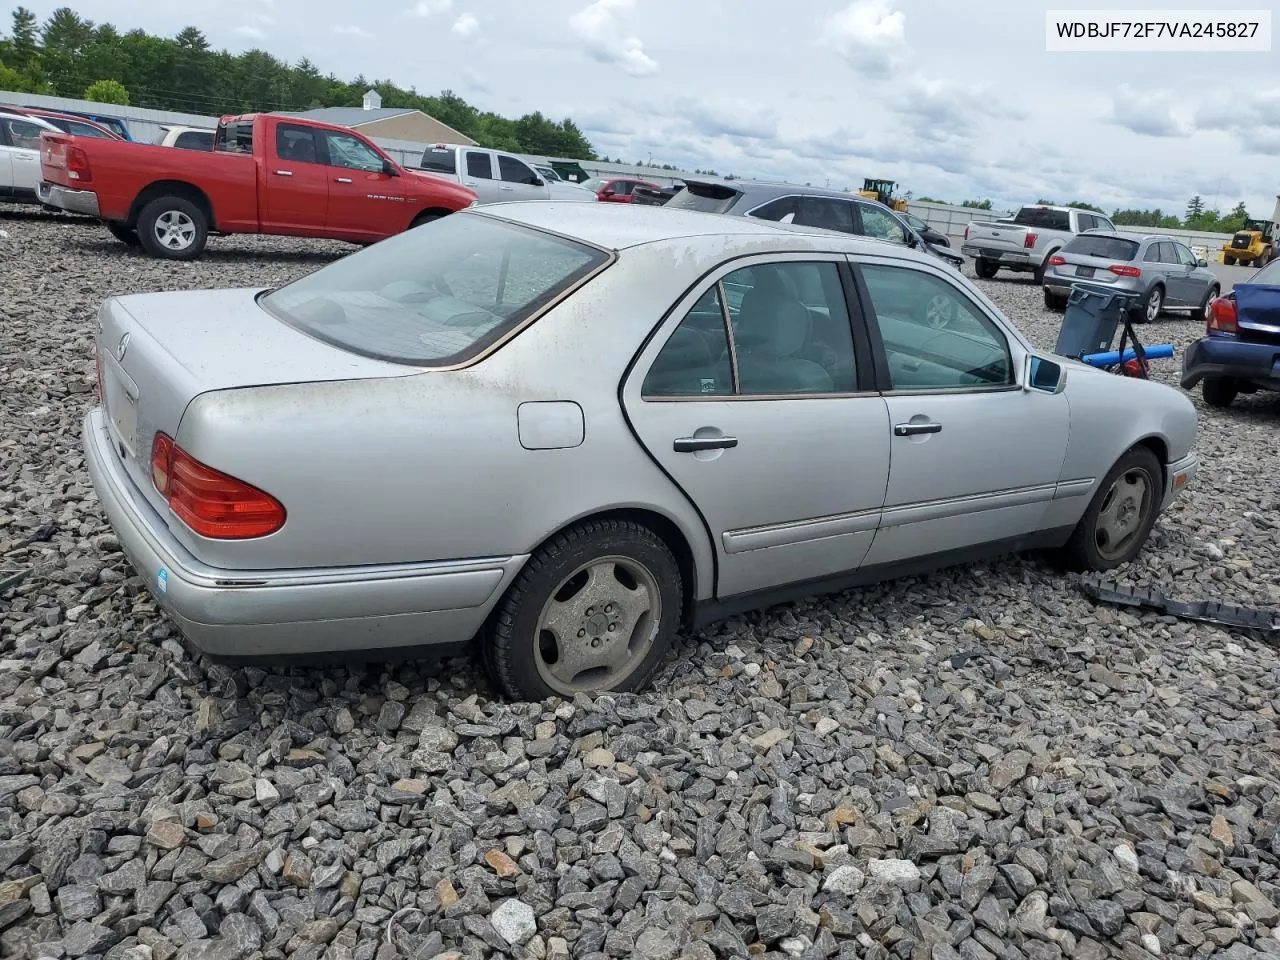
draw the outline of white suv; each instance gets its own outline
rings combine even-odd
[[[57,127],[41,118],[0,111],[0,201],[28,203],[38,203],[37,188],[41,180],[40,137],[44,131],[59,132]]]

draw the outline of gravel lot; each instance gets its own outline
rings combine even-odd
[[[1043,560],[1017,559],[940,573],[734,619],[688,639],[646,695],[538,705],[496,703],[470,663],[276,672],[226,669],[191,658],[127,564],[96,506],[79,451],[79,422],[94,393],[90,318],[104,295],[145,290],[279,283],[352,249],[341,244],[217,238],[198,264],[165,264],[133,254],[97,227],[50,216],[0,215],[0,569],[34,568],[0,603],[0,956],[230,960],[234,958],[635,957],[645,960],[754,956],[984,960],[1280,954],[1280,748],[1276,651],[1250,636],[1092,605]],[[1202,416],[1202,474],[1122,578],[1167,587],[1180,597],[1280,604],[1276,442],[1280,401],[1263,395]],[[1058,325],[1025,275],[981,284],[1036,341],[1052,346]],[[1144,333],[1186,345],[1201,325],[1173,317]],[[1159,375],[1172,381],[1179,361],[1158,361]]]

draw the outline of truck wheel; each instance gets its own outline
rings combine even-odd
[[[208,239],[208,220],[203,211],[195,204],[181,196],[163,196],[150,201],[142,208],[138,218],[138,234],[143,247],[152,257],[181,261],[195,260],[203,251]]]
[[[129,227],[122,223],[110,222],[106,224],[108,230],[116,239],[130,247],[137,248],[141,245],[139,236],[136,229]]]
[[[1044,300],[1045,306],[1049,309],[1060,312],[1065,310],[1068,304],[1068,297],[1060,294],[1053,293],[1045,287],[1044,292]]]
[[[981,258],[977,258],[974,262],[975,272],[979,278],[988,279],[994,278],[999,270],[999,263]]]
[[[1234,379],[1223,377],[1205,377],[1202,382],[1202,396],[1207,405],[1217,408],[1224,408],[1230,406],[1240,391]]]
[[[1234,257],[1224,255],[1223,260],[1224,265],[1228,266],[1232,266],[1236,264],[1236,258]]]
[[[448,214],[437,211],[426,211],[417,215],[410,225],[410,230],[425,224],[433,222],[442,218]]]
[[[1035,267],[1033,271],[1033,277],[1036,285],[1042,285],[1044,281],[1044,274],[1047,267],[1047,263],[1048,257],[1046,257],[1045,261]],[[1052,252],[1048,256],[1053,256]]]

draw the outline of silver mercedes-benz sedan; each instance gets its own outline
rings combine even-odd
[[[641,687],[678,633],[735,611],[1012,550],[1057,547],[1079,568],[1111,569],[1139,552],[1159,514],[1196,473],[1196,412],[1182,392],[1038,352],[974,285],[935,258],[889,243],[757,220],[641,206],[544,202],[477,207],[375,244],[277,289],[157,293],[108,299],[98,315],[97,346],[102,403],[86,417],[83,437],[92,482],[124,549],[162,606],[199,649],[222,661],[355,652],[372,660],[414,647],[478,642],[496,683],[511,698],[534,699]],[[927,319],[940,297],[950,301],[951,323],[941,329]]]

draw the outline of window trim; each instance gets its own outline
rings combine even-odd
[[[732,403],[787,400],[794,401],[877,397],[880,392],[876,388],[876,377],[870,368],[874,355],[855,293],[852,288],[853,278],[846,254],[827,251],[788,250],[757,254],[743,254],[718,264],[695,282],[668,310],[636,353],[624,377],[623,394],[633,389],[635,400],[644,403]],[[738,392],[736,351],[723,283],[725,278],[738,270],[760,265],[783,263],[819,263],[830,263],[836,267],[851,330],[857,383],[854,390],[796,394],[742,394]],[[697,303],[712,287],[717,289],[730,346],[731,369],[734,379],[734,395],[649,396],[643,393],[644,382],[657,357]]]
[[[849,254],[848,257],[859,297],[864,303],[862,314],[867,336],[872,345],[878,395],[887,397],[930,396],[1010,393],[1023,391],[1024,386],[1021,380],[1026,357],[1031,351],[1018,333],[1010,329],[1010,325],[954,282],[953,278],[929,265],[912,260]],[[1010,384],[991,386],[950,387],[935,389],[895,389],[872,298],[863,273],[863,266],[876,266],[919,271],[942,281],[990,322],[1004,339],[1005,353],[1009,360],[1012,380]]]

